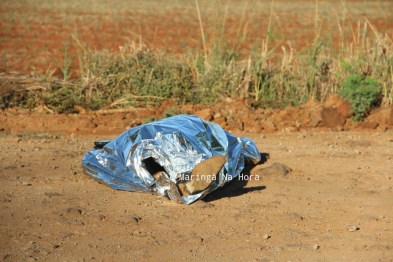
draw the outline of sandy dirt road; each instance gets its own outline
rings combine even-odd
[[[258,134],[254,133],[240,134],[254,139],[261,152],[270,155],[265,163],[245,171],[243,175],[253,175],[252,181],[236,180],[202,200],[188,206],[176,204],[160,196],[114,190],[88,177],[81,172],[81,157],[92,148],[94,140],[108,137],[94,135],[82,136],[62,134],[58,138],[43,134],[2,135],[0,139],[0,237],[0,258],[4,261],[246,261],[393,261],[393,132],[322,132],[304,131],[291,133]],[[275,173],[271,174],[264,169],[276,162],[285,164],[293,170],[285,176]]]

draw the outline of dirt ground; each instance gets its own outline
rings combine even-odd
[[[311,101],[299,108],[271,109],[254,108],[246,101],[229,99],[213,105],[178,105],[168,100],[158,108],[136,108],[120,113],[100,111],[90,112],[80,109],[78,114],[58,115],[43,107],[28,111],[0,106],[0,261],[229,261],[393,261],[393,106],[376,109],[361,123],[352,123],[350,104],[334,96],[323,102]],[[172,1],[174,5],[167,6],[161,1],[100,1],[43,1],[20,1],[1,2],[0,13],[4,18],[0,23],[0,72],[14,70],[28,74],[56,70],[55,75],[61,75],[60,68],[69,68],[75,78],[79,70],[78,51],[83,47],[116,51],[129,41],[142,41],[151,48],[177,54],[201,49],[201,34],[194,2]],[[83,174],[81,168],[82,156],[91,149],[95,140],[113,138],[127,129],[144,123],[153,117],[159,119],[169,112],[195,114],[207,120],[216,122],[227,131],[254,139],[264,157],[269,156],[264,163],[244,171],[242,180],[235,180],[192,205],[176,204],[161,196],[113,190]],[[297,51],[312,46],[317,23],[335,46],[342,37],[351,38],[368,28],[367,37],[375,32],[390,34],[392,30],[391,1],[344,1],[347,6],[343,10],[343,1],[279,1],[271,9],[271,1],[259,1],[256,9],[251,5],[228,5],[223,36],[243,41],[237,44],[239,50],[247,50],[264,41],[272,18],[272,46],[294,47]],[[217,22],[222,17],[208,1],[199,1],[209,48],[213,46]],[[275,163],[286,164],[292,171],[285,175],[265,169]],[[315,3],[319,3],[317,17]]]
[[[18,129],[16,123],[39,123],[30,114],[2,113],[2,123],[8,123],[0,136],[0,225],[0,258],[4,261],[166,261],[174,260],[201,261],[393,261],[393,132],[390,128],[349,130],[324,128],[251,132],[235,131],[235,135],[253,138],[260,151],[269,157],[264,163],[244,172],[244,180],[235,180],[201,200],[188,206],[174,203],[163,197],[155,195],[113,190],[83,174],[81,170],[81,160],[84,154],[92,148],[94,140],[115,137],[123,131],[115,128],[109,132],[76,130],[68,123],[68,129],[53,131],[57,124],[50,118],[52,128],[39,133],[25,125]],[[278,173],[267,172],[265,168],[277,162],[289,166],[293,171],[284,176]],[[253,175],[251,180],[246,180],[246,175]],[[81,120],[87,126],[92,122]],[[62,116],[58,116],[60,128]]]

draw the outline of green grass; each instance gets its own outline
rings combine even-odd
[[[181,8],[194,19],[200,29],[199,47],[186,49],[182,54],[165,53],[160,49],[151,48],[141,32],[134,33],[137,37],[123,45],[119,51],[96,50],[88,47],[78,35],[76,27],[72,40],[77,48],[78,70],[73,72],[70,67],[70,54],[64,53],[64,63],[61,69],[63,76],[62,82],[52,77],[53,71],[44,72],[41,77],[45,90],[29,92],[20,99],[14,96],[1,95],[2,99],[12,100],[11,105],[33,107],[43,103],[49,108],[59,113],[74,112],[74,106],[78,105],[90,110],[156,106],[166,99],[175,100],[178,104],[187,103],[207,104],[216,102],[225,97],[240,97],[248,99],[254,107],[284,107],[288,105],[298,106],[310,99],[324,100],[331,93],[345,94],[340,90],[348,90],[347,81],[353,76],[360,76],[366,79],[374,79],[373,85],[381,96],[379,103],[383,105],[393,104],[393,49],[392,36],[377,30],[367,17],[375,17],[382,14],[387,19],[386,10],[391,4],[383,1],[378,4],[363,2],[358,5],[337,1],[336,5],[318,1],[305,4],[302,9],[298,3],[268,2],[258,2],[246,1],[241,8],[225,1],[212,3],[205,1],[185,2],[177,1],[165,4],[153,1],[142,3],[146,11],[150,5],[160,14],[174,7]],[[302,29],[303,23],[311,28],[313,40],[306,48],[296,49],[290,42],[301,41],[302,31],[294,31],[292,37],[285,28],[292,25],[283,24],[280,14],[294,14],[302,12],[295,22],[301,25],[297,29]],[[101,13],[107,8],[109,13],[122,15],[121,10],[135,5],[136,3],[118,0],[119,9],[113,9],[91,2],[91,9],[96,13]],[[43,1],[44,6],[58,11],[84,9],[88,6],[72,0],[69,4],[54,5],[49,1]],[[236,28],[229,27],[227,20],[232,16],[239,18]],[[260,35],[255,37],[248,31],[256,32],[254,28],[259,28]],[[80,77],[73,80],[69,79],[72,73],[79,73]],[[6,1],[7,5],[13,6],[12,1]],[[369,107],[362,109],[365,114]],[[228,34],[236,36],[228,39]],[[157,43],[163,39],[154,39]],[[249,43],[250,39],[254,39],[254,43]],[[9,105],[9,100],[2,103]],[[260,13],[263,18],[257,18]],[[367,13],[365,17],[360,16]]]
[[[342,84],[343,88],[338,92],[342,97],[350,102],[353,108],[353,120],[357,122],[364,119],[366,115],[370,110],[374,106],[378,106],[380,102],[381,93],[380,89],[378,85],[378,81],[374,78],[358,75],[350,75],[344,83]]]

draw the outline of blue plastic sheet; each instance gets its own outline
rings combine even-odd
[[[82,166],[85,173],[115,189],[139,192],[154,192],[168,197],[175,202],[189,204],[222,186],[240,174],[244,168],[246,159],[255,163],[260,162],[260,153],[253,140],[246,138],[239,138],[222,129],[219,125],[202,119],[193,115],[179,115],[138,126],[128,130],[108,143],[102,149],[95,149],[87,152],[82,161]],[[193,195],[181,196],[177,186],[181,179],[190,175],[195,166],[199,163],[216,155],[222,155],[226,157],[226,162],[211,185],[203,191]],[[147,159],[151,159],[164,169],[164,176],[157,180],[150,174]]]

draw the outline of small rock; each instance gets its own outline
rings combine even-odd
[[[65,210],[66,211],[61,214],[67,216],[72,217],[80,217],[82,214],[82,210],[77,208],[72,207],[70,208],[65,209]]]
[[[131,225],[137,225],[140,219],[137,217],[133,216],[129,216],[127,217],[123,220],[124,224]]]
[[[203,242],[203,238],[202,238],[198,236],[191,236],[187,241],[187,243],[194,244],[201,244]]]
[[[97,221],[105,221],[106,217],[104,215],[100,214],[93,216],[93,220],[94,219]]]
[[[278,246],[277,246],[273,248],[275,250],[273,251],[280,252],[284,250],[280,247]]]
[[[304,219],[302,216],[296,213],[289,213],[285,215],[295,220],[299,220],[299,221]]]
[[[321,119],[320,112],[315,110],[314,109],[313,115],[312,113],[310,121],[308,125],[310,127],[316,127],[321,123]]]
[[[272,175],[285,177],[283,176],[285,176],[290,172],[293,170],[284,164],[280,163],[273,163],[273,164],[265,168],[261,169],[262,175],[268,176]]]
[[[219,113],[215,113],[213,116],[214,119],[217,119],[222,117],[221,113],[217,112]]]
[[[263,239],[267,240],[268,239],[272,236],[269,236],[271,235],[265,234],[263,235]]]
[[[346,228],[351,232],[354,232],[360,229],[356,226],[354,225],[350,225]]]
[[[319,245],[318,244],[314,244],[313,248],[314,250],[318,250],[319,249]]]

